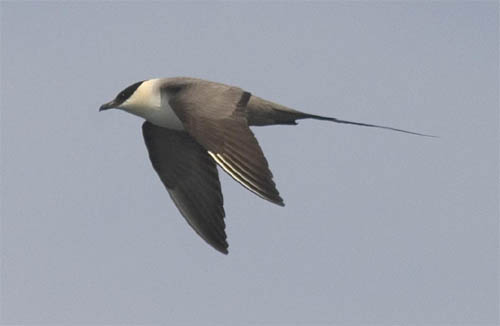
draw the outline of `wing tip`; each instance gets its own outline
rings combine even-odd
[[[277,198],[273,198],[265,197],[262,196],[262,198],[267,200],[272,203],[282,207],[286,206],[285,205],[284,201],[278,194]]]
[[[224,246],[213,246],[213,248],[217,250],[219,252],[225,255],[228,255],[229,251],[228,250],[228,244],[226,243],[225,242]]]

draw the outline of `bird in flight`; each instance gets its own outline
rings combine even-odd
[[[422,136],[427,135],[389,127],[343,120],[300,112],[258,97],[238,87],[200,79],[183,77],[144,80],[133,84],[122,91],[111,101],[101,106],[99,111],[117,108],[143,118],[142,132],[152,165],[178,209],[191,227],[212,247],[224,254],[228,253],[225,229],[223,199],[217,168],[217,164],[235,180],[253,193],[277,205],[284,206],[284,202],[277,189],[266,159],[250,127],[255,126],[280,125],[297,125],[296,120],[305,119],[325,120],[339,123],[387,129]]]

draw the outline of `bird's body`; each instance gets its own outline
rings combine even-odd
[[[304,113],[257,97],[237,87],[194,78],[178,77],[152,79],[135,83],[120,92],[114,100],[101,106],[100,110],[118,108],[145,119],[143,126],[143,134],[152,164],[179,210],[196,232],[207,242],[222,253],[227,253],[223,202],[216,164],[238,182],[257,195],[273,203],[284,206],[263,153],[255,137],[249,127],[280,124],[291,125],[296,124],[296,120],[308,118],[373,127],[389,129],[408,133],[415,133],[389,127],[347,121]]]

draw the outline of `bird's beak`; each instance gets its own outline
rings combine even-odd
[[[102,105],[101,106],[99,109],[99,111],[102,111],[110,109],[117,107],[116,106],[115,100],[113,100],[109,102]]]

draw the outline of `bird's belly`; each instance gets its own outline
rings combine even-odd
[[[183,124],[178,117],[171,107],[167,103],[156,107],[140,108],[138,107],[134,108],[130,108],[126,111],[139,116],[145,119],[155,125],[165,128],[177,130],[184,130]]]

